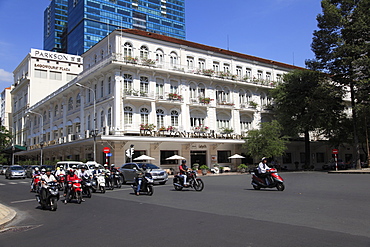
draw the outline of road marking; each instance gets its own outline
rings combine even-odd
[[[9,184],[13,185],[18,183],[13,182],[8,182],[8,184]]]
[[[25,200],[15,201],[11,202],[12,204],[16,203],[20,203],[34,201],[37,199],[27,199]]]
[[[6,185],[1,183],[0,182],[0,186],[2,185]]]
[[[24,184],[28,184],[30,182],[24,181],[22,182],[18,182]]]

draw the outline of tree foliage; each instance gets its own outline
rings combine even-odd
[[[261,123],[261,129],[250,130],[247,135],[246,141],[242,147],[246,149],[247,154],[258,160],[264,157],[275,157],[283,155],[287,148],[286,146],[288,142],[286,138],[282,134],[282,127],[275,119],[271,122]]]
[[[357,167],[360,168],[359,151],[359,141],[358,136],[365,135],[359,131],[358,124],[358,105],[364,104],[368,107],[370,88],[369,76],[370,68],[370,0],[324,0],[321,2],[323,13],[317,16],[318,26],[319,30],[315,30],[311,47],[315,55],[315,59],[306,61],[306,64],[312,69],[317,69],[323,71],[332,75],[332,79],[337,82],[348,88],[351,96],[353,142],[355,146]]]
[[[341,87],[337,86],[330,81],[325,74],[319,72],[307,70],[297,70],[284,75],[284,82],[271,91],[271,95],[274,99],[274,107],[278,121],[284,128],[284,133],[294,137],[304,133],[305,143],[305,166],[310,167],[310,132],[313,131],[319,135],[329,137],[336,128],[342,115],[344,105],[342,100],[343,94]]]

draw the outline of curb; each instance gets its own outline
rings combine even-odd
[[[7,224],[13,220],[16,216],[16,211],[2,204],[0,204],[0,230],[4,228],[6,224]]]

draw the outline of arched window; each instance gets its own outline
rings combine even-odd
[[[68,111],[73,110],[73,99],[71,96],[68,101],[68,109],[67,107]]]
[[[141,123],[144,124],[148,124],[149,122],[148,123],[149,115],[149,110],[146,108],[141,108],[140,111]]]
[[[108,109],[107,118],[107,125],[111,127],[112,125],[112,108],[110,108]]]
[[[157,64],[163,64],[164,60],[164,54],[162,50],[161,49],[157,49],[156,52],[156,60]]]
[[[124,45],[124,57],[131,57],[133,56],[132,49],[132,45],[130,43],[126,42]]]
[[[140,51],[140,59],[147,59],[148,57],[149,52],[147,47],[145,46],[141,46]]]
[[[171,52],[170,55],[170,66],[172,67],[176,67],[178,63],[178,57],[176,53],[175,52]]]
[[[149,90],[149,82],[148,77],[142,76],[140,78],[140,95],[143,96],[148,96],[145,94],[148,94]]]
[[[104,110],[102,110],[100,114],[100,126],[102,129],[105,125],[105,119]]]
[[[159,128],[163,126],[164,126],[164,111],[161,109],[157,109],[156,113],[157,119],[157,127]]]
[[[54,117],[58,116],[59,114],[59,110],[58,105],[55,105],[54,110]]]
[[[128,74],[124,74],[124,91],[127,95],[128,91],[130,95],[131,94],[132,86],[133,78],[132,80],[132,75]]]
[[[79,107],[80,107],[81,103],[81,97],[79,92],[76,97],[76,108]]]
[[[133,120],[133,109],[129,106],[125,106],[124,109],[124,123],[127,124],[132,124]]]
[[[172,110],[171,113],[171,126],[178,126],[178,123],[179,115],[178,111],[174,110]]]

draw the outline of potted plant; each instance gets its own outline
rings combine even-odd
[[[222,129],[221,127],[221,132],[225,134],[230,134],[234,132],[233,128],[223,127]]]
[[[163,126],[158,129],[160,131],[165,131],[167,129]]]
[[[168,95],[169,99],[174,100],[182,100],[182,96],[178,94],[174,93],[169,93]]]
[[[211,103],[209,102],[214,100],[208,97],[199,97],[199,102],[202,103],[206,104],[210,104]]]
[[[198,163],[194,163],[192,169],[196,171],[197,170],[199,169],[199,164]]]
[[[259,105],[255,102],[253,101],[250,101],[249,104],[250,107],[255,108]]]
[[[140,130],[150,130],[151,131],[155,129],[153,128],[157,127],[153,124],[140,124]]]
[[[225,167],[221,166],[219,168],[220,173],[223,173],[224,172],[224,168]]]
[[[237,167],[238,169],[241,173],[245,173],[248,167],[248,166],[244,164],[241,164]]]
[[[172,126],[168,126],[166,130],[172,132],[177,130],[176,127]]]
[[[209,167],[206,165],[202,165],[198,168],[200,168],[202,172],[202,175],[206,175],[208,172]]]

